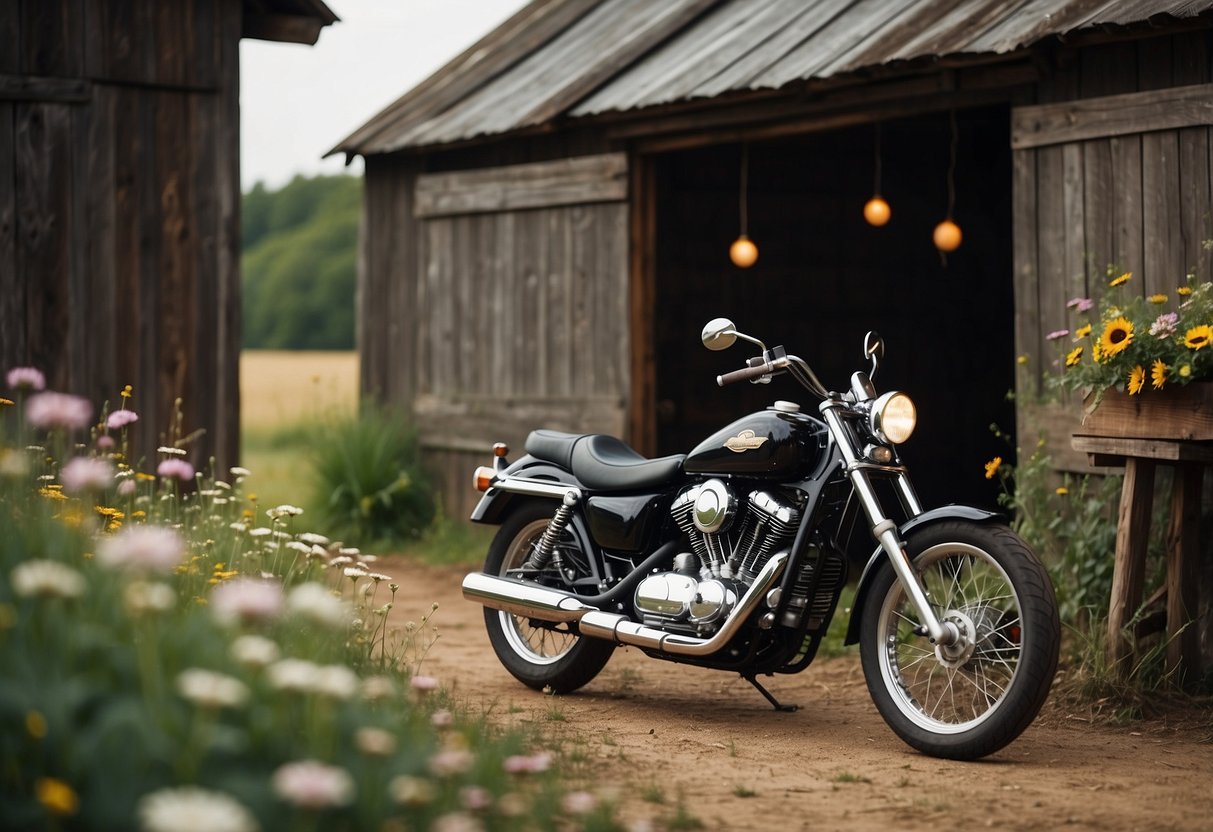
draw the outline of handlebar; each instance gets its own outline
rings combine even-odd
[[[774,368],[770,367],[762,358],[750,360],[760,362],[753,366],[730,372],[717,376],[717,384],[721,387],[738,382],[757,379],[772,372]]]
[[[827,399],[830,395],[807,363],[799,357],[787,354],[782,346],[764,351],[763,356],[749,359],[745,368],[717,376],[717,384],[722,387],[726,385],[742,381],[752,381],[779,372],[787,371],[803,386],[819,398]]]

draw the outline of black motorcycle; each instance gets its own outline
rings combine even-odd
[[[505,445],[494,446],[495,466],[476,469],[476,486],[485,493],[471,519],[499,526],[482,572],[465,576],[464,596],[483,605],[490,642],[506,669],[527,686],[563,694],[583,686],[600,673],[617,644],[634,645],[654,658],[738,672],[778,709],[786,709],[758,682],[759,675],[799,672],[812,663],[848,578],[847,543],[860,515],[878,544],[857,582],[845,643],[859,642],[867,687],[885,721],[908,745],[934,756],[968,761],[993,753],[1012,741],[1031,723],[1048,694],[1058,659],[1060,628],[1054,592],[1046,571],[1030,548],[995,513],[959,504],[923,511],[897,450],[915,428],[916,407],[901,391],[878,394],[872,383],[885,350],[881,338],[870,332],[863,345],[870,371],[853,373],[847,393],[829,392],[804,360],[738,331],[730,320],[719,317],[703,328],[703,344],[716,351],[743,339],[763,351],[744,368],[718,377],[716,383],[765,382],[785,372],[821,401],[818,419],[785,400],[738,420],[702,442],[690,454],[646,459],[615,437],[536,430],[527,438],[525,456],[509,464]],[[900,522],[891,519],[884,503],[898,503]]]

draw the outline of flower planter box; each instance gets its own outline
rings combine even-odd
[[[1090,394],[1084,403],[1089,410],[1084,413],[1080,433],[1090,435],[1150,439],[1213,441],[1213,382],[1195,382],[1182,387],[1173,387],[1158,391],[1147,389],[1134,396],[1113,389],[1105,391],[1098,405],[1090,409],[1095,394]]]

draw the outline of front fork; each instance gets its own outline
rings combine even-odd
[[[953,623],[939,620],[931,606],[927,594],[897,533],[898,525],[885,515],[868,475],[869,471],[875,470],[893,474],[904,506],[912,518],[924,513],[904,468],[873,463],[859,457],[856,451],[851,429],[845,425],[838,410],[846,406],[841,402],[827,400],[821,404],[821,411],[834,436],[846,467],[846,471],[870,524],[871,533],[887,555],[897,577],[918,614],[921,623],[930,642],[936,645],[951,645],[960,639],[960,631]]]

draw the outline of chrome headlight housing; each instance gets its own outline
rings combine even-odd
[[[874,437],[883,443],[902,444],[910,438],[916,425],[916,409],[911,399],[904,393],[894,391],[883,394],[874,401],[869,412],[869,426]]]

